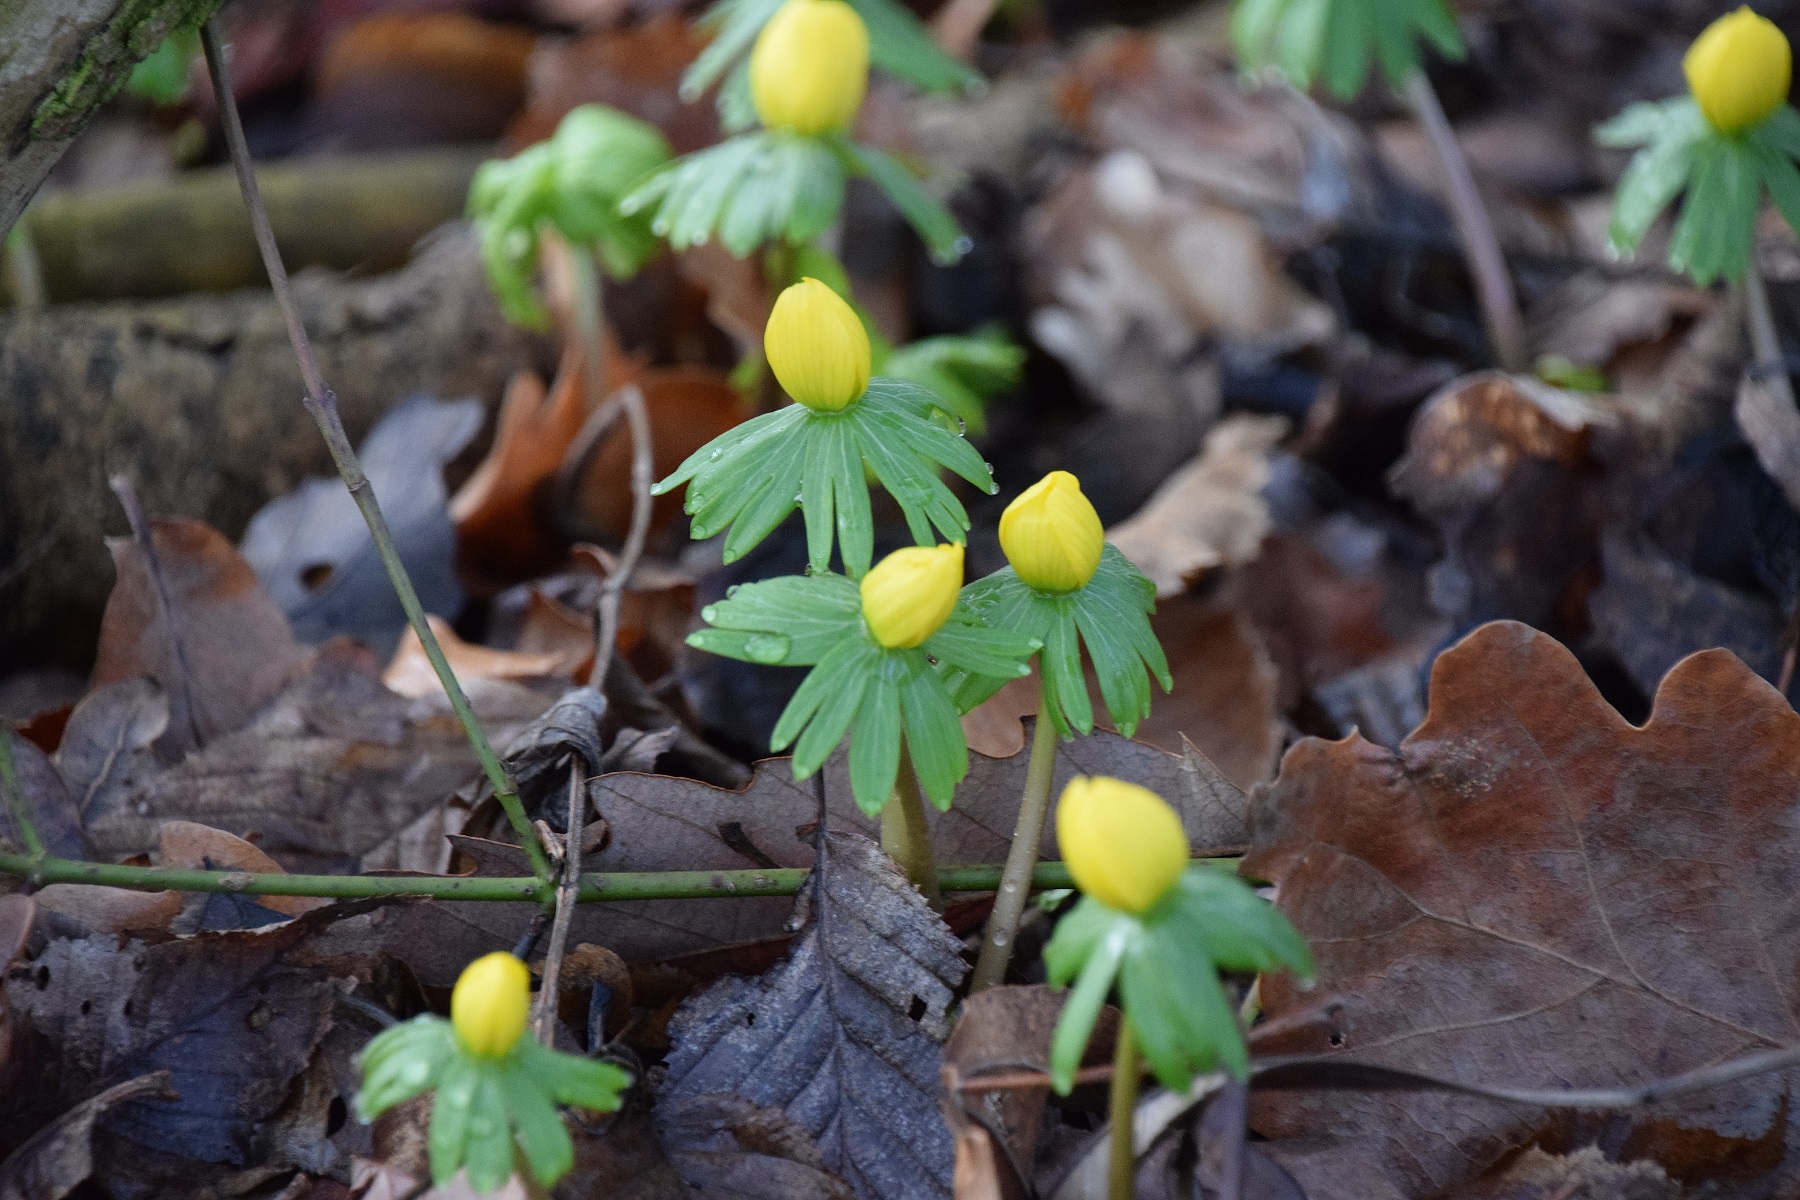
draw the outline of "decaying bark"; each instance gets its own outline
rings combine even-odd
[[[0,4],[0,233],[10,227],[46,175],[101,104],[118,91],[137,62],[152,53],[176,28],[196,26],[220,6],[220,0],[11,0]]]
[[[331,474],[324,446],[299,400],[302,384],[274,302],[265,291],[154,302],[54,306],[36,313],[0,316],[0,668],[87,661],[113,572],[102,538],[125,530],[106,483],[115,471],[130,475],[150,512],[201,517],[235,539],[257,507],[310,474]],[[455,225],[433,239],[410,266],[389,276],[354,283],[320,274],[297,279],[302,310],[327,380],[338,392],[351,437],[359,439],[387,407],[421,391],[447,397],[473,395],[496,404],[510,373],[535,359],[541,348],[504,322],[485,284],[473,236]]]
[[[232,167],[185,171],[173,178],[102,189],[45,192],[21,219],[40,266],[50,302],[137,298],[266,286],[266,277]],[[486,148],[460,147],[389,154],[319,158],[258,166],[258,182],[289,271],[315,266],[373,274],[403,266],[419,238],[463,212],[470,179],[487,154]]]

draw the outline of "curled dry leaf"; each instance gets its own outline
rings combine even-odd
[[[170,1087],[169,1072],[157,1071],[112,1086],[75,1107],[39,1131],[0,1163],[0,1196],[10,1200],[60,1200],[86,1181],[94,1171],[94,1134],[97,1121],[110,1110],[127,1102],[155,1098],[166,1102],[179,1099]]]
[[[1207,436],[1202,453],[1168,479],[1137,514],[1108,531],[1108,538],[1156,584],[1159,598],[1177,595],[1208,569],[1253,561],[1273,524],[1268,506],[1260,493],[1271,477],[1269,455],[1286,431],[1288,423],[1277,417],[1234,416],[1223,422]]]
[[[432,615],[428,620],[455,677],[466,688],[475,680],[519,681],[555,677],[571,679],[580,662],[567,652],[532,654],[498,650],[463,641],[444,619]],[[402,636],[392,658],[382,674],[382,682],[396,694],[413,698],[444,696],[443,687],[416,634],[409,628]]]
[[[386,655],[408,622],[361,513],[339,478],[312,478],[267,505],[251,520],[242,542],[243,553],[303,641],[316,644],[341,634],[355,637]],[[360,446],[360,460],[392,533],[396,549],[427,612],[455,613],[464,599],[454,571],[455,532],[447,512],[443,468],[473,440],[483,423],[484,409],[478,400],[441,401],[417,394],[386,413]]]
[[[1261,1053],[1343,1053],[1366,1062],[1524,1088],[1627,1087],[1763,1049],[1800,1044],[1792,990],[1800,952],[1800,828],[1791,817],[1800,785],[1800,716],[1728,651],[1708,650],[1681,661],[1662,682],[1649,723],[1639,729],[1620,719],[1561,645],[1522,624],[1482,626],[1436,660],[1428,719],[1396,752],[1360,740],[1304,741],[1288,753],[1278,782],[1255,798],[1246,874],[1275,882],[1280,906],[1315,949],[1319,987],[1304,994],[1284,975],[1263,980],[1264,1010],[1270,1020],[1320,1013],[1258,1043]],[[1547,1126],[1544,1110],[1436,1093],[1264,1094],[1254,1105],[1253,1127],[1274,1139],[1307,1139],[1286,1162],[1316,1198],[1350,1195],[1329,1177],[1336,1151],[1303,1166],[1304,1146],[1322,1142],[1375,1167],[1381,1190],[1433,1194],[1473,1177]],[[1737,1164],[1733,1195],[1773,1196],[1800,1160],[1800,1129],[1786,1114],[1793,1073],[1757,1076],[1640,1114],[1626,1133],[1677,1176],[1698,1159]]]
[[[92,684],[95,689],[139,677],[155,679],[167,692],[181,686],[191,699],[195,732],[201,745],[238,728],[279,691],[304,655],[285,617],[244,557],[218,532],[202,522],[181,518],[154,518],[150,535],[169,601],[178,661],[170,662],[170,633],[165,629],[156,582],[139,545],[131,539],[108,540],[118,574],[103,617]]]

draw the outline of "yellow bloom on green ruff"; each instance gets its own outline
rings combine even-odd
[[[845,129],[854,122],[864,97],[868,78],[869,44],[867,28],[858,13],[842,0],[787,0],[762,29],[753,49],[749,66],[752,101],[763,126],[811,136]]]
[[[1104,531],[1096,511],[1081,490],[1077,477],[1065,471],[1054,471],[1023,493],[1007,507],[999,523],[999,540],[1008,560],[1023,583],[1041,592],[1060,594],[1081,589],[1091,580],[1100,563],[1104,546]]]
[[[863,615],[874,640],[891,650],[917,647],[933,635],[951,615],[963,583],[964,547],[956,542],[932,547],[910,547],[891,553],[867,573],[860,586]]]
[[[477,959],[465,968],[454,987],[451,1000],[451,1021],[465,1050],[479,1058],[503,1058],[512,1051],[525,1030],[531,998],[529,969],[518,958],[506,952],[494,952]]]
[[[1056,817],[1057,841],[1077,887],[1085,894],[1118,911],[1140,916],[1151,909],[1173,888],[1188,866],[1189,844],[1179,816],[1161,797],[1146,788],[1112,778],[1079,776],[1071,780],[1060,798]]]
[[[871,349],[866,330],[852,307],[827,285],[809,276],[784,290],[776,300],[765,329],[765,354],[780,385],[796,402],[822,413],[842,411],[866,392],[871,372]]]
[[[1769,117],[1786,101],[1792,81],[1792,54],[1786,37],[1775,24],[1745,6],[1713,22],[1693,43],[1682,62],[1693,96],[1708,121],[1723,134],[1740,133]]]

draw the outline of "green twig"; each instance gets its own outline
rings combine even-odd
[[[895,792],[881,812],[881,846],[914,883],[934,909],[942,910],[942,886],[932,853],[921,792],[906,743],[902,740]]]
[[[371,538],[392,582],[409,622],[435,672],[497,798],[519,838],[521,846],[541,884],[540,895],[547,903],[554,893],[554,876],[513,784],[487,738],[446,659],[398,553],[392,534],[343,426],[335,396],[324,383],[294,301],[292,291],[257,184],[234,99],[225,56],[215,16],[202,26],[202,41],[226,139],[272,290],[281,310],[306,385],[303,401],[319,428],[341,476],[370,530]]]
[[[1134,1117],[1139,1086],[1140,1067],[1138,1051],[1132,1031],[1129,1016],[1121,1017],[1118,1030],[1109,1099],[1110,1143],[1108,1200],[1133,1200],[1135,1165]]]
[[[22,788],[19,783],[11,746],[12,730],[0,723],[0,788],[4,788],[15,825],[29,853],[28,862],[44,859],[46,851],[30,814]]]
[[[80,883],[143,891],[309,896],[337,899],[421,897],[469,901],[537,901],[542,883],[534,877],[313,875],[194,870],[96,863],[32,854],[0,854],[0,875],[24,879],[34,886],[55,883]],[[798,893],[811,868],[773,868],[724,871],[583,874],[579,895],[582,902],[784,896]],[[989,892],[998,885],[1001,869],[998,865],[946,866],[938,875],[945,892]],[[1038,863],[1031,882],[1036,890],[1067,889],[1074,885],[1063,862]]]
[[[1049,707],[1051,701],[1040,684],[1040,701],[1020,810],[1002,878],[972,979],[972,992],[1002,983],[1014,951],[1017,932],[1027,900],[1046,821],[1054,775],[1058,737]]]

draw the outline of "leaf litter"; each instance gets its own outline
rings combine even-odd
[[[1244,88],[1210,14],[1053,40],[1010,7],[986,27],[994,87],[977,99],[870,97],[868,125],[966,176],[953,199],[977,249],[953,271],[924,263],[883,210],[853,197],[839,243],[859,301],[893,341],[1005,324],[1038,349],[1020,394],[993,403],[983,450],[1010,494],[1055,465],[1080,473],[1118,542],[1155,580],[1177,685],[1131,743],[1107,733],[1060,749],[1054,778],[1101,771],[1149,784],[1176,803],[1195,847],[1239,851],[1320,954],[1319,989],[1263,980],[1253,1085],[1143,1100],[1139,1196],[1215,1196],[1235,1170],[1250,1198],[1778,1196],[1797,1168],[1789,1069],[1630,1109],[1573,1111],[1445,1091],[1451,1083],[1543,1089],[1636,1087],[1770,1046],[1793,1046],[1793,712],[1763,681],[1782,677],[1800,585],[1796,418],[1743,362],[1738,302],[1604,257],[1600,187],[1616,168],[1586,149],[1586,123],[1670,74],[1692,17],[1633,2],[1625,18],[1537,5],[1461,14],[1489,49],[1432,77],[1467,85],[1450,103],[1525,293],[1541,378],[1492,372],[1419,135],[1372,94],[1340,112],[1283,87]],[[610,1125],[573,1124],[579,1165],[557,1196],[1101,1196],[1105,1150],[1095,1087],[1053,1101],[1041,1085],[963,1092],[958,1084],[1041,1070],[1059,997],[1030,983],[1053,909],[1029,915],[1013,986],[962,995],[965,940],[986,916],[979,896],[933,915],[876,853],[838,761],[825,770],[826,807],[777,760],[752,766],[794,681],[777,670],[706,666],[682,644],[696,610],[734,584],[796,567],[804,548],[789,529],[728,570],[709,546],[682,547],[674,499],[657,502],[650,549],[626,589],[618,657],[593,680],[592,614],[631,509],[624,425],[595,425],[553,263],[563,360],[547,347],[518,371],[481,465],[473,438],[494,401],[403,400],[361,445],[456,674],[546,830],[563,830],[569,768],[587,775],[583,860],[593,872],[823,869],[806,897],[629,901],[581,908],[559,990],[562,1043],[636,1058],[653,1080]],[[118,576],[84,692],[6,663],[7,735],[28,811],[55,853],[229,871],[525,873],[517,848],[340,485],[313,479],[251,521],[157,516],[112,547]],[[0,1194],[415,1196],[427,1174],[418,1109],[364,1127],[347,1111],[357,1049],[385,1021],[437,1008],[470,957],[530,941],[536,905],[433,902],[365,906],[56,884],[1,899]],[[774,400],[754,369],[770,292],[761,267],[700,246],[607,290],[608,386],[642,384],[662,465]],[[423,80],[488,72],[525,143],[579,101],[622,103],[689,148],[713,138],[712,106],[676,104],[676,80],[702,39],[667,5],[564,4],[526,67],[518,28],[453,70],[421,51]],[[977,754],[953,812],[928,818],[942,860],[996,863],[1009,841],[1036,700],[1027,682],[964,720]],[[454,44],[495,27],[452,14],[414,26],[376,20],[346,39],[318,101],[329,129],[346,120],[346,87],[389,88],[395,40],[426,30]],[[1784,330],[1792,327],[1793,247],[1767,237],[1759,252]],[[999,566],[992,533],[1000,501],[970,498],[972,571]],[[319,38],[249,15],[296,72]],[[1061,36],[1104,13],[1078,2],[1051,7]],[[807,1071],[768,1065],[805,1047]],[[905,534],[877,505],[880,537]]]

